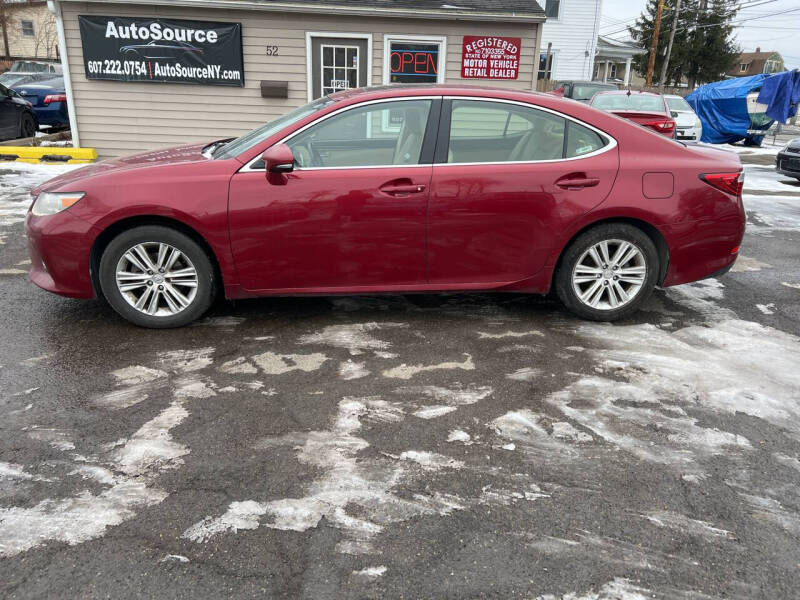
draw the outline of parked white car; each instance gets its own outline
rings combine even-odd
[[[676,95],[665,95],[666,101],[672,116],[676,120],[677,140],[696,141],[700,142],[702,134],[702,125],[700,120],[689,104],[683,97]]]

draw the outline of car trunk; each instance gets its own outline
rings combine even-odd
[[[657,128],[653,123],[663,123],[666,121],[673,121],[671,117],[663,113],[654,111],[622,110],[610,110],[611,113],[634,122],[642,126],[644,126],[668,137],[673,137],[675,129],[674,124],[671,129],[665,130]]]

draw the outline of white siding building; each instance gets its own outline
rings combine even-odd
[[[548,18],[543,26],[539,78],[545,80],[545,59],[548,43],[552,44],[552,54],[550,80],[591,80],[593,74],[601,10],[601,0],[543,0],[541,3]]]

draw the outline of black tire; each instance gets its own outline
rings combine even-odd
[[[171,328],[184,326],[199,318],[209,309],[216,295],[217,289],[216,275],[211,260],[203,248],[190,237],[174,229],[158,225],[147,225],[133,228],[120,234],[111,241],[105,249],[100,260],[99,279],[103,294],[114,310],[127,320],[138,326],[149,328]],[[134,307],[118,288],[116,275],[117,267],[124,254],[135,246],[142,243],[167,244],[184,254],[196,271],[197,279],[196,292],[190,303],[178,313],[163,316],[146,314]]]
[[[26,112],[22,114],[20,121],[20,138],[27,138],[34,137],[36,133],[37,129],[35,118],[30,114]]]
[[[569,311],[584,319],[596,321],[614,321],[626,318],[638,310],[651,294],[656,284],[660,270],[660,262],[658,252],[653,242],[647,234],[637,227],[623,223],[610,223],[597,226],[583,233],[570,244],[561,257],[554,281],[557,296]],[[645,274],[641,287],[629,301],[619,308],[595,308],[581,300],[573,285],[573,273],[578,262],[590,248],[602,241],[619,240],[632,244],[640,251],[645,267]]]

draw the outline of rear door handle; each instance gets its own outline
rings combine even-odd
[[[379,188],[381,192],[392,196],[414,194],[423,192],[426,188],[426,186],[422,184],[400,184],[388,183]]]
[[[557,186],[563,189],[579,189],[597,186],[601,181],[597,178],[562,178],[555,182]]]

